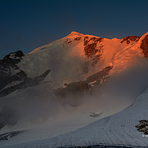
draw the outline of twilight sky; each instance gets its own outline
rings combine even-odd
[[[49,43],[53,41],[61,38],[67,35],[72,31],[76,31],[85,34],[89,34],[99,36],[99,37],[114,38],[114,37],[121,38],[134,35],[140,36],[148,31],[148,0],[0,0],[0,58],[4,57],[7,54],[14,51],[21,50],[26,54],[38,47]]]

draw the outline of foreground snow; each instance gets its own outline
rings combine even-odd
[[[70,132],[56,136],[50,138],[50,132],[52,131],[47,132],[47,131],[40,130],[39,129],[37,133],[35,129],[33,134],[38,134],[41,136],[44,132],[44,137],[40,137],[40,139],[33,141],[33,136],[31,137],[30,133],[24,132],[24,140],[28,135],[31,142],[23,142],[19,144],[15,143],[15,139],[19,141],[19,136],[17,136],[11,139],[6,142],[1,142],[1,147],[22,148],[34,148],[38,147],[40,148],[44,147],[53,148],[64,146],[80,146],[101,145],[111,145],[118,146],[116,145],[131,146],[147,146],[148,144],[148,140],[146,136],[145,136],[137,130],[135,126],[139,123],[139,120],[147,119],[148,117],[148,112],[147,108],[148,102],[147,96],[148,98],[148,89],[147,89],[139,95],[134,103],[129,107],[120,112],[102,119],[94,122],[88,125],[78,129],[74,128],[72,132]],[[45,133],[47,134],[45,137]],[[58,128],[57,125],[56,128]]]

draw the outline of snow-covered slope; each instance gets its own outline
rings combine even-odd
[[[134,104],[120,112],[97,121],[75,131],[60,135],[53,138],[48,138],[42,139],[35,141],[23,143],[17,145],[13,145],[13,141],[11,147],[18,148],[23,148],[27,147],[29,148],[33,147],[34,148],[38,147],[43,148],[41,147],[56,148],[61,147],[65,148],[66,146],[68,147],[81,146],[86,146],[101,145],[102,147],[106,145],[107,146],[112,146],[139,147],[147,147],[148,143],[147,136],[142,133],[139,132],[135,126],[139,123],[139,120],[147,119],[148,117],[148,112],[147,108],[148,102],[147,96],[148,98],[148,89],[146,89],[137,97],[135,102],[134,103]]]
[[[122,39],[116,39],[118,38],[110,39],[102,38],[90,35],[85,35],[75,32],[71,32],[71,34],[59,40],[53,42],[47,45],[45,45],[34,50],[30,53],[26,55],[21,54],[21,59],[15,63],[11,66],[10,62],[6,61],[15,61],[15,58],[19,58],[19,55],[14,58],[10,55],[12,54],[17,55],[17,53],[12,53],[1,60],[1,66],[3,70],[5,68],[8,72],[8,67],[12,67],[9,70],[9,77],[12,76],[10,81],[4,85],[1,89],[1,94],[8,94],[20,88],[25,88],[25,87],[37,85],[44,82],[48,82],[53,83],[53,88],[64,87],[63,83],[70,83],[76,81],[84,81],[90,76],[101,71],[107,67],[109,67],[108,72],[113,68],[112,73],[120,71],[125,69],[135,63],[137,59],[137,55],[142,57],[142,50],[140,47],[142,40],[146,34],[141,37],[141,38],[136,36],[126,37]],[[55,81],[58,81],[58,87],[55,83]],[[17,68],[20,72],[15,72]]]
[[[148,44],[148,32],[141,37],[133,36],[124,37],[123,39],[108,39],[89,35],[85,35],[76,32],[72,32],[68,36],[44,46],[40,47],[25,55],[20,51],[9,54],[0,61],[0,97],[0,135],[10,139],[7,141],[0,141],[1,146],[10,146],[14,145],[18,147],[28,146],[33,147],[39,144],[39,147],[43,147],[45,143],[46,147],[53,147],[69,145],[88,145],[97,144],[134,145],[130,139],[130,136],[126,139],[124,134],[120,134],[123,130],[128,136],[129,134],[126,130],[132,126],[140,120],[140,116],[143,112],[147,113],[146,108],[143,107],[143,111],[139,110],[138,118],[134,112],[140,108],[136,107],[133,107],[137,103],[121,112],[118,112],[129,106],[134,102],[136,97],[148,86],[147,74],[148,60],[147,62]],[[119,131],[114,128],[122,123],[124,126],[129,123],[129,127],[123,129],[119,127]],[[133,117],[130,126],[130,118],[129,120],[130,111]],[[135,145],[145,145],[144,141]],[[125,140],[121,140],[119,135],[123,136]],[[88,134],[92,130],[93,131],[89,138]],[[99,133],[104,134],[103,139]],[[138,105],[143,106],[143,101]],[[71,141],[63,140],[64,137]],[[13,133],[17,131],[22,131],[19,133]],[[109,137],[104,137],[106,133]],[[76,139],[76,134],[80,138]],[[137,133],[136,129],[133,134]],[[101,137],[99,141],[97,137]],[[128,115],[125,114],[129,111]],[[118,140],[114,140],[118,137]]]
[[[100,71],[104,68],[111,65],[111,66],[115,64],[113,63],[118,63],[120,64],[127,61],[131,59],[134,51],[134,56],[140,54],[141,50],[134,48],[131,49],[137,42],[139,39],[139,37],[132,37],[120,39],[115,38],[113,39],[108,39],[94,36],[90,35],[85,35],[75,32],[71,32],[71,34],[61,39],[44,46],[38,48],[34,50],[23,59],[19,64],[24,71],[31,77],[35,75],[39,75],[50,68],[52,72],[46,79],[49,80],[53,79],[52,74],[52,73],[60,79],[66,76],[71,77],[84,74],[87,76],[99,70]],[[61,71],[59,75],[57,74],[55,75],[57,71],[57,69]],[[119,56],[119,55],[123,57],[123,59],[122,60]],[[124,53],[126,55],[121,55]],[[119,60],[116,59],[121,59]]]

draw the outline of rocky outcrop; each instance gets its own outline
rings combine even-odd
[[[66,87],[63,87],[56,89],[53,91],[54,93],[58,98],[59,102],[61,102],[62,104],[66,104],[65,103],[70,105],[74,107],[79,106],[81,101],[80,97],[84,95],[86,93],[91,89],[91,85],[88,82],[84,81],[80,81],[78,82],[73,82],[68,84],[66,83],[63,85]]]
[[[0,97],[4,96],[11,93],[12,92],[18,89],[20,89],[28,87],[37,85],[41,83],[48,74],[51,71],[49,70],[45,71],[43,74],[34,78],[29,78],[25,72],[19,68],[17,64],[23,59],[24,55],[21,50],[16,52],[13,52],[7,55],[1,60],[0,61]]]
[[[84,39],[84,46],[88,45],[89,42],[92,41],[95,43],[102,42],[103,38],[99,37],[91,37],[91,38],[87,36],[85,36]]]
[[[18,63],[20,62],[24,55],[22,51],[16,51],[18,52],[13,52],[7,55],[1,60],[0,61],[1,65],[4,67],[11,66],[9,65],[13,66]]]
[[[121,43],[126,42],[128,44],[130,44],[132,40],[134,42],[139,42],[137,41],[141,38],[138,36],[126,36],[128,37],[124,37],[121,42]]]
[[[97,64],[103,53],[103,46],[102,42],[103,38],[97,37],[91,37],[91,38],[87,36],[85,36],[84,39],[84,50],[85,54],[88,58],[92,58],[93,59],[93,63],[90,65],[93,67]]]
[[[143,38],[140,48],[144,51],[142,51],[144,55],[144,57],[146,57],[147,59],[148,55],[148,35],[146,35],[144,39]]]
[[[89,84],[85,81],[81,81],[77,82],[73,82],[68,84],[67,83],[63,84],[67,87],[63,88],[59,88],[55,90],[54,89],[54,93],[55,93],[57,97],[67,97],[65,96],[70,95],[83,94],[83,93],[91,88],[90,84]]]
[[[99,82],[103,79],[104,79],[108,76],[110,71],[113,67],[114,66],[109,66],[103,69],[103,70],[96,73],[86,78],[86,81],[81,81],[69,83],[70,84],[65,83],[64,86],[66,86],[66,87],[55,89],[54,92],[55,93],[57,97],[65,97],[70,94],[73,95],[79,94],[83,94],[86,91],[91,90],[89,89],[93,86],[90,85],[90,82],[95,82],[95,83]]]
[[[90,93],[91,95],[92,87],[93,89],[94,85],[98,85],[101,84],[102,79],[104,81],[109,74],[109,72],[113,67],[114,66],[109,66],[103,69],[103,70],[96,73],[86,78],[86,81],[81,81],[69,83],[70,84],[64,83],[64,86],[54,90],[54,94],[59,98],[63,98],[64,99],[68,96],[70,99],[71,97],[74,103],[77,102],[77,98],[79,98],[79,97],[84,95],[86,93]],[[71,104],[69,105],[75,106],[77,105],[73,105],[72,101],[68,103]],[[90,84],[92,81],[93,85],[93,86]]]
[[[86,45],[84,49],[85,53],[86,56],[92,58],[90,57],[94,57],[92,56],[95,55],[98,51],[99,50],[95,47],[97,47],[97,43],[91,43],[93,44],[88,44],[87,47]]]
[[[96,73],[88,77],[87,77],[86,81],[89,82],[101,83],[99,82],[106,77],[107,76],[108,76],[110,71],[113,67],[114,66],[109,66],[103,69],[103,70]]]
[[[46,72],[41,75],[34,78],[28,78],[25,73],[25,77],[22,77],[23,81],[20,83],[10,87],[4,88],[4,89],[0,91],[0,95],[1,97],[9,94],[14,91],[15,91],[19,89],[23,89],[29,87],[35,86],[40,84],[45,78],[49,73],[51,70],[47,70]],[[11,81],[12,83],[14,80],[15,79],[10,79],[13,77],[9,78]]]
[[[73,40],[77,41],[81,40],[81,37],[77,37]]]
[[[18,52],[14,52],[7,55],[1,60],[0,61],[0,90],[1,90],[7,85],[15,81],[22,81],[24,77],[25,79],[26,75],[21,69],[20,71],[20,69],[17,65],[22,59],[24,55],[22,52],[23,51],[16,51]]]
[[[139,122],[141,123],[136,126],[136,127],[139,132],[142,132],[146,135],[148,135],[148,120],[140,120]]]

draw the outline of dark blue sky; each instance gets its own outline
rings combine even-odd
[[[13,51],[22,50],[25,54],[42,45],[47,44],[53,41],[61,38],[67,35],[72,31],[76,31],[85,34],[89,34],[109,38],[117,37],[118,38],[123,38],[124,36],[135,35],[140,36],[148,31],[148,0],[0,0],[0,58]]]

